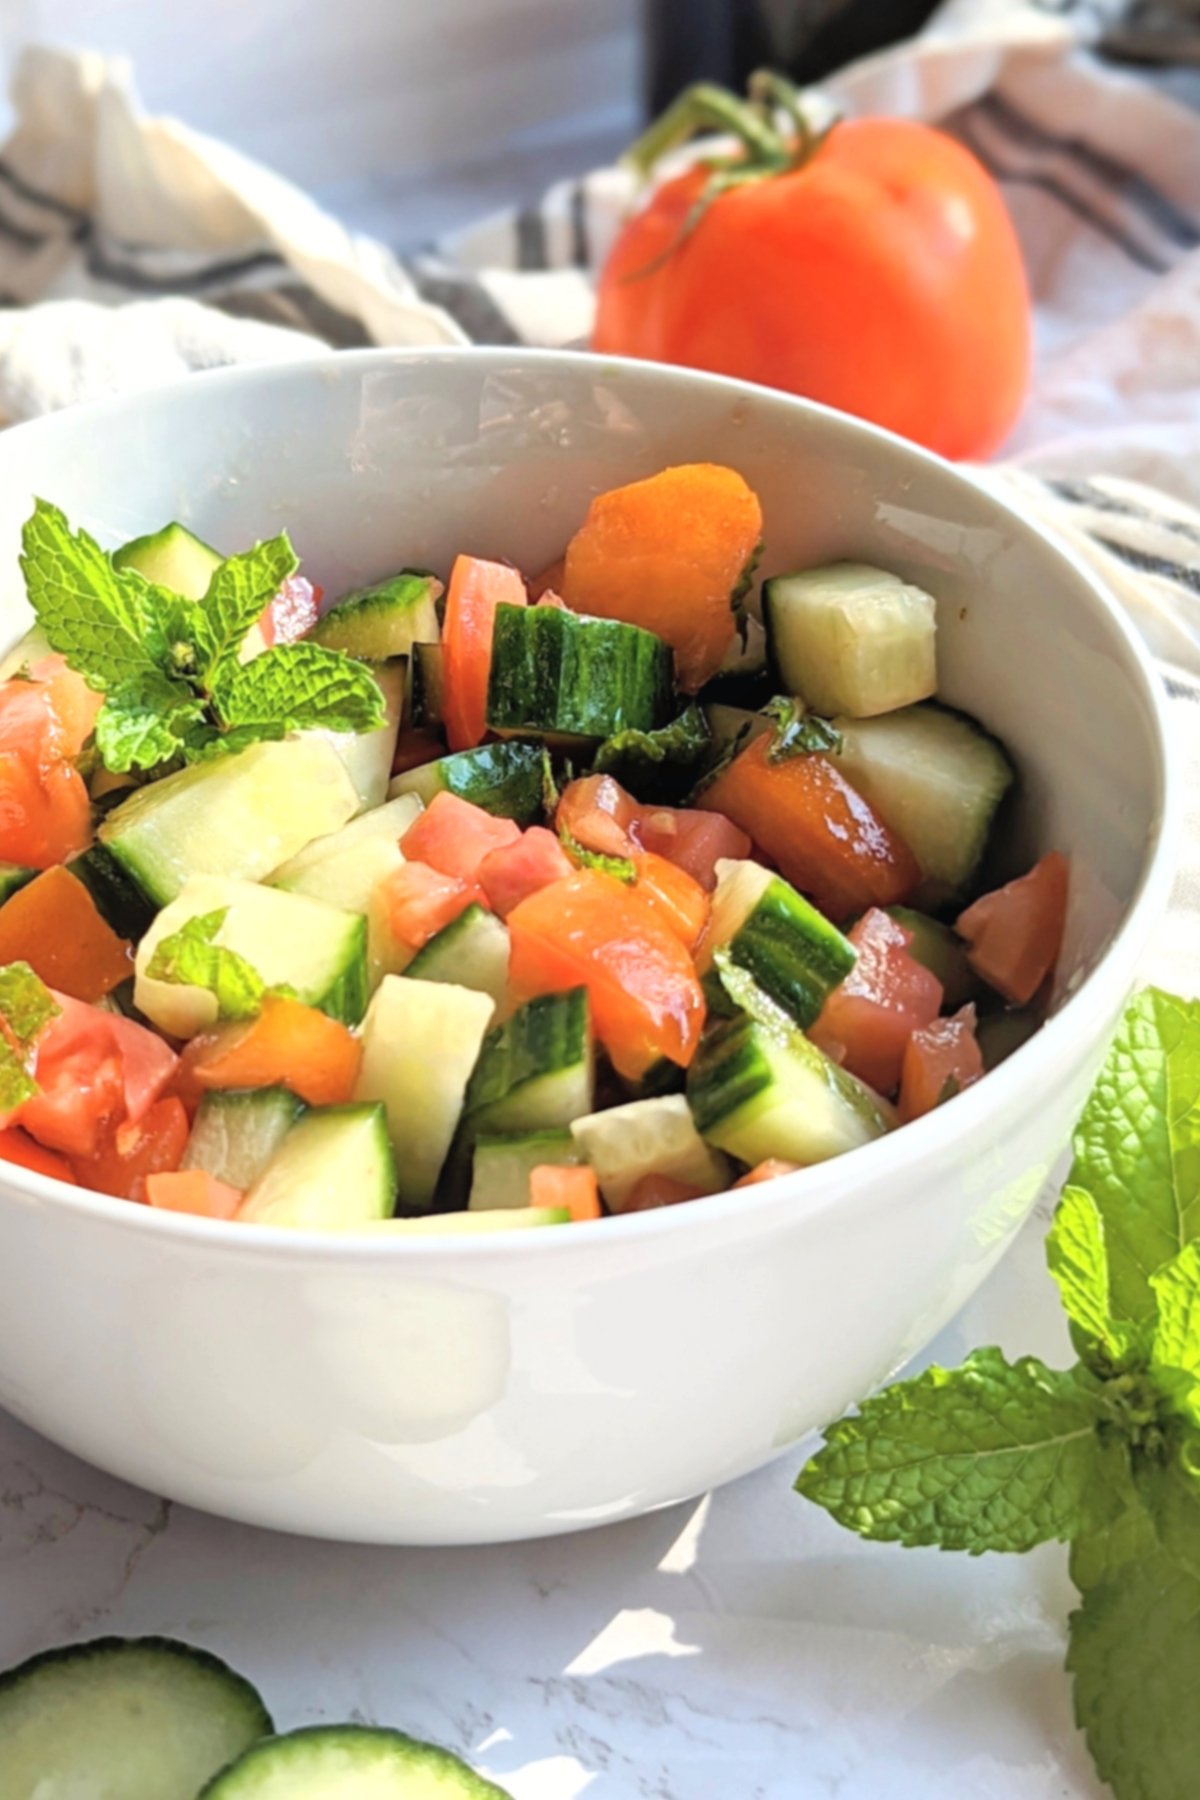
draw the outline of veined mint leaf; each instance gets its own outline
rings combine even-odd
[[[1070,1538],[1084,1518],[1099,1465],[1100,1384],[1087,1370],[1053,1371],[1031,1357],[1010,1365],[997,1349],[976,1351],[958,1370],[931,1369],[864,1402],[857,1414],[831,1427],[824,1446],[800,1473],[797,1491],[826,1508],[841,1523],[867,1538],[970,1551],[1023,1551],[1044,1540]]]
[[[1112,1309],[1117,1318],[1152,1322],[1157,1305],[1149,1277],[1200,1233],[1200,1006],[1149,988],[1131,1002],[1076,1133],[1071,1184],[1085,1188],[1093,1197],[1103,1221],[1109,1266]]]
[[[366,666],[341,653],[302,641],[269,649],[246,664],[223,668],[213,689],[213,705],[224,726],[253,728],[262,735],[277,735],[280,725],[286,730],[323,728],[339,732],[365,733],[381,725],[385,714],[382,692]]]
[[[1177,1373],[1184,1379],[1174,1386],[1179,1399],[1195,1424],[1200,1428],[1200,1242],[1192,1241],[1180,1254],[1149,1278],[1157,1300],[1158,1314],[1152,1349],[1152,1371]]]
[[[259,974],[243,956],[214,942],[228,915],[228,907],[186,920],[181,929],[158,942],[145,971],[151,979],[200,987],[212,993],[217,1000],[219,1016],[224,1019],[252,1018],[260,1009],[266,988]]]
[[[1112,1319],[1109,1272],[1103,1220],[1092,1196],[1081,1188],[1067,1186],[1062,1193],[1046,1244],[1048,1268],[1058,1286],[1076,1350],[1087,1364],[1099,1373],[1108,1373],[1136,1348],[1139,1333],[1129,1322]]]
[[[154,589],[132,570],[119,571],[86,531],[72,531],[60,509],[38,499],[33,513],[23,528],[21,564],[29,600],[51,647],[65,656],[69,665],[99,687],[110,688],[153,667]]]
[[[785,696],[772,699],[761,711],[775,721],[775,727],[765,758],[770,764],[785,761],[795,756],[818,753],[837,754],[842,748],[842,735],[830,721],[808,711],[801,700]]]
[[[576,867],[592,870],[606,874],[625,884],[632,884],[637,879],[637,867],[631,859],[608,855],[590,850],[576,840],[569,831],[560,828],[559,835],[560,842],[567,857]]]
[[[611,773],[627,790],[643,801],[669,804],[680,801],[692,786],[696,770],[712,748],[712,734],[703,710],[694,703],[671,723],[654,731],[625,730],[602,743],[592,763],[592,773]]]
[[[0,1018],[4,1022],[0,1035],[0,1115],[8,1115],[39,1091],[30,1071],[33,1049],[41,1030],[62,1011],[49,989],[28,963],[19,961],[0,967]]]
[[[276,538],[260,543],[247,552],[231,556],[215,570],[203,601],[197,607],[196,643],[201,658],[199,672],[205,686],[211,687],[225,668],[235,664],[244,640],[286,579],[295,573],[299,563],[286,533],[280,533]]]
[[[189,728],[203,718],[204,705],[184,682],[175,681],[153,668],[114,687],[97,716],[95,728],[96,747],[105,766],[115,772],[155,768],[177,755]]]

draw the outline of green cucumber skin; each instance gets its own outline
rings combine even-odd
[[[687,1096],[699,1134],[704,1135],[750,1103],[770,1087],[773,1077],[769,1066],[759,1051],[754,1020],[739,1012],[706,1030],[688,1075]]]
[[[583,617],[552,606],[524,607],[502,604],[497,607],[486,718],[493,729],[604,740],[628,729],[651,731],[666,723],[673,696],[673,659],[669,647],[652,633],[620,622]]]
[[[206,1093],[201,1101],[184,1154],[182,1168],[199,1168],[234,1187],[246,1192],[260,1176],[290,1130],[307,1111],[303,1102],[288,1089],[276,1087],[253,1090],[216,1090]],[[254,1161],[249,1160],[246,1130],[237,1132],[239,1117],[266,1116],[271,1130],[261,1133]]]
[[[442,585],[427,575],[404,571],[385,581],[347,594],[325,613],[307,635],[313,643],[369,661],[383,661],[410,653],[418,633],[425,634],[436,629],[435,591]]]
[[[360,1024],[370,999],[368,948],[368,922],[365,916],[357,915],[349,934],[349,953],[337,979],[323,995],[308,1002],[334,1020],[349,1026]]]
[[[118,934],[135,942],[143,936],[156,915],[157,907],[114,855],[100,843],[96,842],[69,862],[68,868],[86,887],[103,918]]]
[[[356,1725],[307,1726],[256,1744],[203,1788],[196,1800],[278,1800],[285,1792],[296,1800],[315,1799],[332,1792],[349,1793],[357,1763],[372,1783],[368,1791],[379,1800],[392,1795],[398,1800],[510,1800],[506,1794],[451,1753],[390,1728]]]
[[[524,827],[541,819],[543,808],[543,750],[539,743],[502,742],[454,753],[406,773],[392,781],[388,794],[415,793],[427,806],[440,791],[447,791],[496,816],[508,818]]]
[[[983,993],[983,984],[970,965],[965,944],[958,938],[950,927],[920,911],[902,906],[888,908],[889,915],[912,935],[908,953],[936,977],[943,987],[943,1010],[953,1012]]]
[[[0,904],[6,901],[32,880],[39,871],[0,861]]]
[[[816,1020],[829,994],[853,968],[858,956],[848,940],[785,882],[776,877],[764,891],[753,911],[725,947],[733,960],[804,1029]]]
[[[444,685],[443,656],[441,643],[416,643],[413,647],[410,668],[410,708],[412,725],[424,727],[438,727],[443,723]]]
[[[463,1117],[472,1137],[481,1130],[504,1131],[509,1102],[528,1082],[553,1076],[582,1063],[591,1054],[589,1009],[586,989],[581,987],[561,994],[552,994],[533,999],[488,1033],[467,1089]]]

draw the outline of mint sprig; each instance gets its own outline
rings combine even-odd
[[[560,826],[558,836],[564,852],[576,868],[590,870],[608,875],[626,885],[633,884],[637,878],[637,867],[632,859],[607,854],[590,850],[578,841],[567,829]]]
[[[73,531],[59,509],[39,499],[23,531],[22,565],[30,601],[51,646],[106,697],[96,722],[96,748],[105,765],[114,772],[155,771],[178,762],[194,762],[305,728],[366,733],[383,723],[383,697],[367,667],[344,654],[308,643],[280,645],[243,664],[239,659],[247,635],[298,563],[286,533],[225,560],[214,573],[204,599],[197,603],[147,581],[131,569],[118,569],[85,531]]]
[[[148,961],[146,975],[153,980],[201,987],[214,995],[218,1004],[218,1017],[224,1021],[255,1017],[268,993],[295,997],[291,988],[269,987],[249,961],[236,952],[215,942],[228,916],[228,907],[187,919],[179,930],[160,940]]]
[[[797,1481],[797,1490],[864,1537],[968,1552],[1021,1551],[1048,1540],[1069,1541],[1071,1574],[1083,1597],[1070,1619],[1067,1666],[1074,1679],[1076,1713],[1100,1773],[1121,1800],[1192,1800],[1200,1763],[1200,1365],[1200,1006],[1150,989],[1131,1004],[1076,1132],[1074,1162],[1049,1235],[1047,1254],[1080,1360],[1064,1372],[1027,1357],[1011,1364],[995,1349],[978,1350],[957,1370],[934,1369],[885,1389],[831,1429]]]
[[[37,1039],[47,1024],[61,1013],[61,1008],[49,989],[28,963],[20,961],[0,967],[0,1114],[6,1117],[39,1091],[32,1072]]]

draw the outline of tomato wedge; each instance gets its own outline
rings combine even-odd
[[[0,1159],[75,1186],[76,1178],[67,1160],[46,1149],[17,1127],[0,1128]]]
[[[526,605],[528,598],[524,580],[518,572],[507,565],[459,555],[454,564],[447,590],[442,640],[445,693],[444,722],[450,750],[470,748],[481,742],[486,732],[486,709],[495,613],[499,604]]]
[[[400,838],[400,846],[406,861],[423,863],[445,875],[469,882],[475,882],[480,864],[492,851],[513,846],[521,839],[521,829],[513,820],[496,816],[448,791],[441,791]]]
[[[99,913],[88,890],[64,867],[58,866],[42,872],[0,907],[0,965],[25,960],[45,983],[82,1001],[98,1001],[133,973],[132,946],[115,933]]]
[[[717,885],[716,863],[723,859],[743,859],[750,855],[753,846],[746,833],[720,812],[694,809],[642,807],[640,812],[638,834],[645,849],[667,860],[692,877],[706,892],[711,893]]]
[[[92,1157],[105,1130],[128,1120],[138,1124],[173,1079],[179,1059],[155,1033],[127,1019],[86,1004],[58,991],[54,993],[61,1010],[41,1031],[35,1048],[33,1073],[41,1091],[20,1106],[15,1120],[42,1144],[70,1156],[85,1159]]]
[[[955,928],[968,944],[968,959],[980,977],[1013,1004],[1026,1005],[1055,967],[1061,950],[1066,914],[1069,870],[1067,860],[1060,852],[1050,852],[1025,875],[978,899],[958,917]]]
[[[287,998],[268,995],[255,1019],[228,1023],[193,1038],[180,1059],[180,1082],[204,1089],[253,1089],[282,1084],[313,1106],[336,1105],[351,1099],[361,1059],[361,1045],[347,1028],[319,1011]]]
[[[585,848],[599,854],[629,859],[640,845],[639,827],[642,808],[611,775],[602,774],[581,778],[568,784],[560,796],[555,816],[557,829]]]
[[[635,892],[648,903],[688,951],[694,951],[711,911],[708,895],[698,881],[671,861],[650,851],[641,851],[633,859],[637,873]]]
[[[952,1017],[936,1019],[914,1031],[904,1051],[898,1110],[901,1122],[906,1123],[932,1110],[944,1100],[978,1081],[985,1072],[977,1037],[974,1004],[968,1004]]]
[[[148,1180],[178,1168],[186,1147],[190,1130],[187,1112],[180,1098],[171,1095],[154,1103],[139,1122],[128,1120],[102,1128],[91,1156],[73,1159],[73,1170],[80,1183],[95,1191],[138,1202],[146,1201]]]
[[[570,876],[573,868],[556,835],[544,827],[535,826],[524,830],[518,842],[491,851],[478,866],[477,879],[493,909],[504,918],[523,900],[552,882]]]
[[[533,1207],[567,1208],[573,1221],[580,1222],[601,1217],[602,1211],[596,1175],[590,1167],[581,1166],[539,1165],[530,1170],[530,1202]]]
[[[146,1197],[151,1207],[228,1221],[235,1215],[244,1197],[241,1191],[200,1170],[179,1170],[151,1174],[146,1181]]]
[[[484,890],[475,884],[439,872],[422,863],[412,862],[402,865],[381,881],[375,891],[386,918],[391,936],[414,951],[419,949],[470,905],[487,902]]]
[[[881,910],[871,908],[848,934],[859,955],[853,969],[829,996],[809,1034],[814,1042],[878,1092],[889,1095],[899,1084],[906,1047],[915,1029],[936,1019],[942,1002],[942,988],[936,977],[909,954],[910,932]]]

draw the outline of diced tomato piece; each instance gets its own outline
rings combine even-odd
[[[705,789],[699,803],[706,810],[724,812],[772,858],[788,881],[812,898],[820,909],[837,922],[873,906],[887,907],[904,899],[920,881],[920,868],[906,844],[894,834],[828,758],[819,754],[799,754],[771,764],[766,757],[773,737],[768,732],[755,740]]]
[[[442,639],[445,690],[444,721],[450,750],[468,749],[481,742],[486,732],[486,706],[496,608],[501,604],[527,605],[527,591],[520,573],[507,565],[459,555],[453,567],[447,591]]]
[[[12,749],[0,750],[0,859],[29,868],[43,869],[64,861],[87,846],[91,836],[91,805],[86,786],[74,767],[65,760],[40,761],[36,752],[26,754]]]
[[[190,1127],[186,1109],[178,1097],[172,1096],[156,1101],[138,1123],[129,1119],[103,1127],[90,1156],[73,1158],[73,1168],[77,1181],[93,1190],[138,1202],[145,1202],[147,1179],[178,1169],[188,1140]]]
[[[409,862],[396,869],[379,884],[375,894],[383,908],[391,935],[401,943],[417,951],[472,903],[488,904],[486,895],[480,886],[439,872],[420,862]]]
[[[391,772],[393,776],[424,765],[445,755],[447,746],[439,733],[432,729],[421,727],[408,727],[400,731],[397,737]]]
[[[633,858],[637,872],[636,891],[658,912],[663,921],[689,951],[694,951],[711,909],[707,894],[699,882],[675,863],[651,851],[641,851]]]
[[[118,1014],[111,1014],[110,1021],[112,1034],[121,1059],[123,1093],[127,1117],[135,1122],[140,1120],[159,1097],[170,1086],[178,1066],[178,1056],[154,1031]],[[61,1003],[65,997],[57,995]]]
[[[481,862],[492,851],[516,844],[521,838],[521,829],[513,820],[496,816],[448,792],[439,792],[430,805],[419,815],[400,840],[400,848],[408,862],[420,862],[444,874],[468,882],[475,882]]]
[[[692,876],[710,894],[717,885],[716,864],[721,859],[744,859],[753,847],[747,834],[721,813],[687,808],[647,808],[642,809],[637,832],[645,848],[665,858]]]
[[[0,965],[25,960],[46,983],[82,1001],[98,1001],[133,973],[132,945],[120,938],[100,915],[87,888],[63,866],[56,866],[38,875],[0,907]]]
[[[537,1165],[530,1172],[530,1202],[532,1206],[566,1208],[575,1223],[600,1218],[602,1214],[597,1178],[593,1170],[585,1166]]]
[[[181,1057],[180,1080],[185,1088],[193,1084],[203,1089],[252,1089],[282,1084],[313,1106],[344,1104],[352,1095],[361,1059],[361,1045],[348,1028],[317,1010],[281,996],[268,996],[254,1020],[227,1023],[192,1039]]]
[[[105,1130],[126,1122],[139,1123],[173,1079],[179,1059],[154,1032],[116,1014],[105,1012],[58,991],[54,992],[61,1011],[41,1031],[34,1051],[33,1072],[40,1091],[18,1108],[17,1121],[44,1145],[78,1159],[92,1157]]]
[[[545,596],[549,595],[560,604],[564,604],[558,598],[562,588],[565,568],[565,558],[559,558],[548,566],[537,576],[529,581],[529,597],[534,603],[542,601]]]
[[[569,876],[574,870],[556,835],[544,827],[533,826],[525,830],[517,841],[490,852],[478,866],[477,877],[493,909],[504,918],[523,900],[552,882]]]
[[[259,619],[258,628],[267,647],[293,642],[305,636],[319,620],[321,590],[316,588],[304,577],[297,574],[285,579]]]
[[[1069,870],[1067,860],[1060,852],[1050,852],[1025,875],[978,899],[959,916],[954,929],[967,941],[969,961],[981,978],[1013,1004],[1026,1005],[1054,968],[1060,955],[1066,916]]]
[[[880,909],[870,909],[848,934],[859,955],[854,967],[827,1000],[809,1034],[813,1041],[881,1094],[891,1093],[899,1084],[905,1048],[914,1030],[936,1019],[942,1002],[942,988],[936,977],[913,958],[908,949],[912,934]]]
[[[33,664],[30,671],[34,681],[44,686],[61,733],[59,747],[61,754],[70,757],[77,755],[94,730],[95,720],[104,700],[103,694],[90,687],[83,676],[68,667],[65,656],[52,653]]]
[[[570,782],[561,794],[555,816],[555,823],[560,833],[565,833],[586,849],[608,856],[630,858],[640,845],[640,839],[634,835],[640,820],[641,807],[611,775],[594,775]]]
[[[587,986],[594,1029],[619,1074],[634,1080],[662,1056],[686,1068],[695,1053],[705,1014],[704,999],[691,957],[651,904],[614,878],[596,871],[581,870],[525,899],[510,915],[510,981],[520,999]]]
[[[625,1213],[659,1209],[704,1197],[708,1190],[660,1173],[650,1173],[640,1178],[634,1186],[621,1210]]]
[[[178,1170],[173,1172],[152,1173],[146,1180],[146,1196],[151,1206],[161,1209],[228,1221],[235,1215],[244,1197],[241,1191],[200,1170]]]
[[[952,1017],[936,1019],[914,1031],[904,1051],[898,1111],[901,1121],[906,1123],[932,1110],[947,1098],[978,1081],[985,1072],[976,1034],[975,1006],[969,1003]]]
[[[43,1147],[18,1127],[0,1128],[0,1159],[59,1180],[75,1186],[75,1177],[66,1159]]]
[[[734,1183],[734,1188],[741,1189],[796,1172],[803,1166],[783,1159],[769,1158],[756,1165]]]

